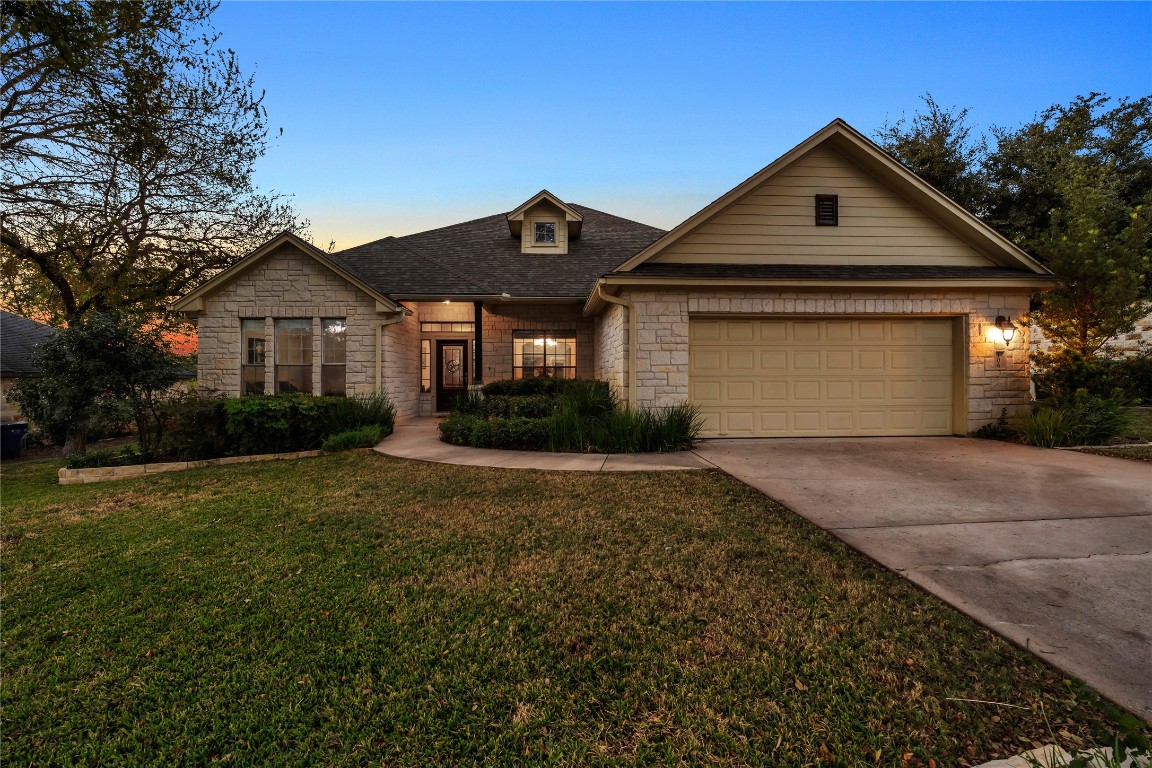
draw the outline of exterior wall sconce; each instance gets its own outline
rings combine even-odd
[[[1010,317],[998,316],[995,321],[995,325],[999,330],[1006,345],[1010,344],[1015,334],[1016,330],[1015,326]]]

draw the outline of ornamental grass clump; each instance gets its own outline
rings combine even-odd
[[[1135,417],[1128,396],[1118,389],[1107,397],[1092,394],[1081,388],[1068,397],[1043,401],[1016,421],[1015,428],[1023,443],[1039,447],[1054,447],[1084,445],[1101,445],[1119,436],[1132,427]]]

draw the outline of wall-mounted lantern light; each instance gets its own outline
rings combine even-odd
[[[1016,329],[1010,317],[998,316],[995,321],[995,325],[999,330],[1002,337],[1006,345],[1010,343],[1014,337]]]

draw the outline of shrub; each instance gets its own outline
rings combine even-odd
[[[542,450],[546,448],[548,439],[548,419],[502,418],[489,418],[468,414],[454,414],[439,425],[443,440],[453,444],[484,448],[532,450]]]
[[[290,452],[317,448],[329,431],[329,414],[333,407],[334,397],[316,397],[301,393],[266,395],[248,395],[238,398],[230,398],[225,401],[226,431],[232,443],[231,453],[245,455]]]
[[[1038,353],[1033,355],[1034,371],[1032,376],[1039,400],[1071,398],[1079,389],[1098,395],[1109,395],[1114,389],[1123,387],[1120,369],[1115,361],[1087,356],[1072,350],[1061,350],[1054,353]]]
[[[329,452],[360,448],[370,448],[376,445],[386,436],[385,429],[381,424],[369,424],[358,429],[339,432],[329,436],[322,444],[322,450]]]
[[[1134,418],[1128,397],[1120,390],[1115,390],[1108,397],[1097,396],[1084,389],[1076,391],[1070,398],[1045,401],[1017,421],[1016,427],[1022,442],[1040,447],[1050,447],[1103,444],[1120,435],[1132,426]]]
[[[514,380],[503,380],[487,383],[482,389],[484,395],[524,396],[541,395],[553,397],[560,397],[573,387],[580,379],[563,379],[545,376],[536,377]]]
[[[377,426],[381,428],[382,437],[392,433],[395,422],[395,409],[389,398],[381,393],[376,395],[326,398],[331,401],[328,407],[328,430],[332,434],[359,430],[364,427]]]
[[[161,417],[165,423],[164,436],[160,443],[159,454],[164,457],[183,461],[215,458],[227,455],[234,445],[227,431],[226,398],[190,392],[169,398],[161,407]]]
[[[127,445],[119,448],[112,448],[96,449],[71,455],[66,458],[66,466],[70,469],[77,469],[137,465],[145,463],[147,459],[138,449],[136,445]]]
[[[1140,355],[1122,360],[1116,363],[1118,369],[1121,386],[1132,396],[1147,405],[1152,405],[1152,350],[1147,350]]]

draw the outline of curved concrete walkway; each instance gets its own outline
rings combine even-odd
[[[527,469],[583,471],[677,471],[712,468],[711,464],[690,451],[668,454],[586,454],[484,449],[456,446],[441,442],[436,418],[416,418],[397,422],[394,432],[374,448],[377,452],[395,457],[459,465]]]

